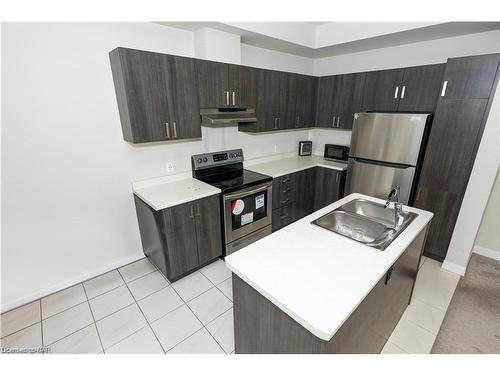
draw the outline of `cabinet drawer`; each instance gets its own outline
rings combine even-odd
[[[276,209],[285,205],[292,202],[296,202],[297,188],[295,174],[289,174],[287,175],[281,176],[274,179],[273,184],[273,209]]]

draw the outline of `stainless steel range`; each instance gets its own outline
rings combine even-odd
[[[193,177],[221,189],[221,214],[223,218],[223,234],[225,251],[224,255],[228,255],[267,235],[272,232],[272,177],[243,169],[243,149],[230,150],[196,155],[191,156]]]

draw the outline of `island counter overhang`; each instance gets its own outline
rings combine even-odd
[[[341,328],[345,330],[344,326],[351,315],[357,311],[376,290],[391,268],[397,266],[396,278],[402,277],[401,282],[406,282],[412,277],[410,295],[416,275],[428,225],[434,214],[404,205],[404,210],[416,213],[418,217],[383,251],[376,250],[324,229],[310,223],[315,219],[354,199],[360,198],[379,203],[386,203],[379,199],[359,194],[352,194],[316,212],[227,257],[226,264],[233,273],[233,296],[235,307],[235,323],[236,349],[238,353],[238,341],[243,340],[238,335],[242,324],[247,326],[252,323],[237,321],[244,318],[242,314],[259,315],[259,310],[251,311],[247,300],[242,307],[238,300],[242,294],[249,298],[251,291],[244,291],[247,287],[255,291],[257,295],[251,297],[261,311],[267,311],[267,315],[259,318],[276,320],[276,314],[270,312],[275,306],[277,310],[292,321],[297,327],[296,335],[309,334],[321,344],[333,341],[332,339]],[[404,293],[396,289],[392,293]],[[397,285],[400,281],[396,280],[392,283]],[[273,306],[264,306],[268,302]],[[260,324],[258,320],[253,324]]]

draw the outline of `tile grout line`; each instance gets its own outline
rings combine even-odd
[[[85,294],[87,298],[87,302],[94,324],[100,343],[102,351],[104,351],[103,343],[102,342],[99,331],[97,327],[97,326],[94,314],[90,304],[86,290],[86,289],[83,283],[82,282],[82,286]]]
[[[41,299],[39,299],[40,315],[40,328],[41,334],[42,348],[44,348],[44,340],[43,331],[42,314],[42,306]]]
[[[399,349],[403,351],[406,354],[412,354],[408,352],[402,348],[400,346],[389,340],[387,340],[386,343],[388,342],[395,346]],[[384,346],[385,348],[385,345]]]
[[[91,323],[86,325],[85,326],[78,329],[77,330],[70,333],[50,343],[48,346],[50,346],[72,335],[73,334],[78,332],[93,325],[95,323]]]
[[[51,346],[56,343],[57,343],[62,340],[67,338],[72,335],[83,330],[95,324],[93,323],[89,323],[91,324],[85,325],[86,326],[80,328],[75,331],[68,334],[60,338],[55,341],[51,342],[49,346]],[[78,353],[76,354],[80,354],[82,353]],[[97,331],[97,328],[96,329]]]
[[[141,313],[147,324],[155,337],[163,352],[165,354],[166,352],[156,334],[152,328],[151,325],[145,315],[130,289],[128,285],[125,281],[122,274],[119,272],[129,292],[134,300],[136,305]],[[141,327],[141,329],[143,328],[145,327]]]
[[[217,344],[222,350],[225,354],[226,353],[225,351],[220,344],[213,336],[210,332],[206,327],[204,323],[202,322],[201,321],[188,304],[180,295],[175,289],[173,286],[172,288],[181,299],[187,307],[200,323],[201,323],[202,327],[206,329],[210,336],[214,339]],[[204,293],[216,287],[207,277],[200,272],[201,275],[209,280],[210,283],[215,286],[208,289],[208,290],[193,298],[190,301],[198,297]],[[174,346],[174,347],[181,343],[179,341],[179,343]],[[191,336],[193,335],[189,335],[186,339]],[[195,332],[195,333],[199,331],[199,330]],[[169,349],[170,350],[174,348]],[[231,303],[232,305],[232,300]]]
[[[41,325],[41,321],[37,321],[33,323],[28,325],[28,326],[22,328],[7,335],[0,337],[0,339],[4,339],[20,332],[26,329],[34,326],[35,325],[40,323]]]
[[[200,331],[207,328],[204,326],[203,326],[185,338],[183,339],[165,352],[165,354],[167,354],[176,347],[178,346]]]

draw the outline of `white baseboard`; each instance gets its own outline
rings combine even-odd
[[[47,288],[38,291],[34,293],[6,303],[2,303],[0,310],[1,313],[8,311],[26,304],[44,297],[56,292],[72,286],[97,276],[128,264],[138,260],[144,258],[144,254],[138,254],[126,257],[99,268],[89,273],[83,274]]]
[[[473,253],[474,253],[490,258],[495,260],[500,261],[500,250],[487,248],[476,245],[475,245],[473,249]]]
[[[463,276],[465,275],[466,267],[458,265],[454,263],[444,260],[441,267],[446,270],[457,274],[461,276]]]

